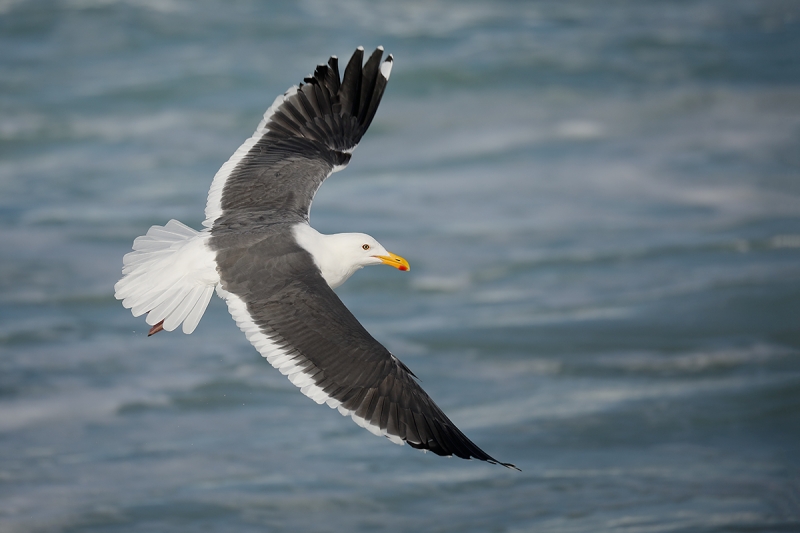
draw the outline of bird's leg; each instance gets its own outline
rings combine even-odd
[[[149,332],[148,333],[148,337],[153,335],[163,330],[163,323],[164,321],[162,320],[150,328]]]

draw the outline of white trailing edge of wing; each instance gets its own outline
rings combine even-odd
[[[209,190],[205,212],[206,219],[202,223],[204,227],[208,228],[212,227],[215,220],[222,215],[222,193],[227,179],[238,164],[250,151],[255,145],[269,130],[266,125],[279,107],[283,104],[284,100],[297,92],[299,86],[291,86],[283,95],[279,95],[266,111],[252,136],[245,141],[218,170],[213,179]]]
[[[391,434],[342,406],[341,402],[327,394],[323,389],[317,386],[313,378],[308,374],[307,365],[303,365],[304,358],[288,350],[279,342],[265,334],[255,322],[247,309],[247,304],[239,296],[224,290],[220,284],[217,288],[217,293],[227,304],[229,310],[237,325],[244,333],[247,339],[272,366],[288,377],[291,383],[300,389],[303,394],[310,398],[318,404],[326,404],[333,409],[337,409],[343,416],[350,416],[357,425],[366,429],[375,435],[385,437],[392,442],[399,445],[405,444],[401,438]]]

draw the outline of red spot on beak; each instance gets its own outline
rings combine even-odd
[[[409,269],[406,267],[401,265],[397,268],[402,271],[406,271]]]

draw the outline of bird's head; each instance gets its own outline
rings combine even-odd
[[[388,251],[375,239],[369,235],[358,233],[353,233],[349,234],[340,234],[342,240],[339,244],[344,252],[351,260],[354,265],[362,266],[383,264],[391,266],[403,271],[408,271],[410,268],[409,263],[403,258],[393,253]]]

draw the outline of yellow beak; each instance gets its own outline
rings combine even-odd
[[[402,271],[407,271],[411,269],[407,260],[393,253],[389,252],[389,255],[383,256],[374,256],[381,260],[382,263],[396,268]]]

